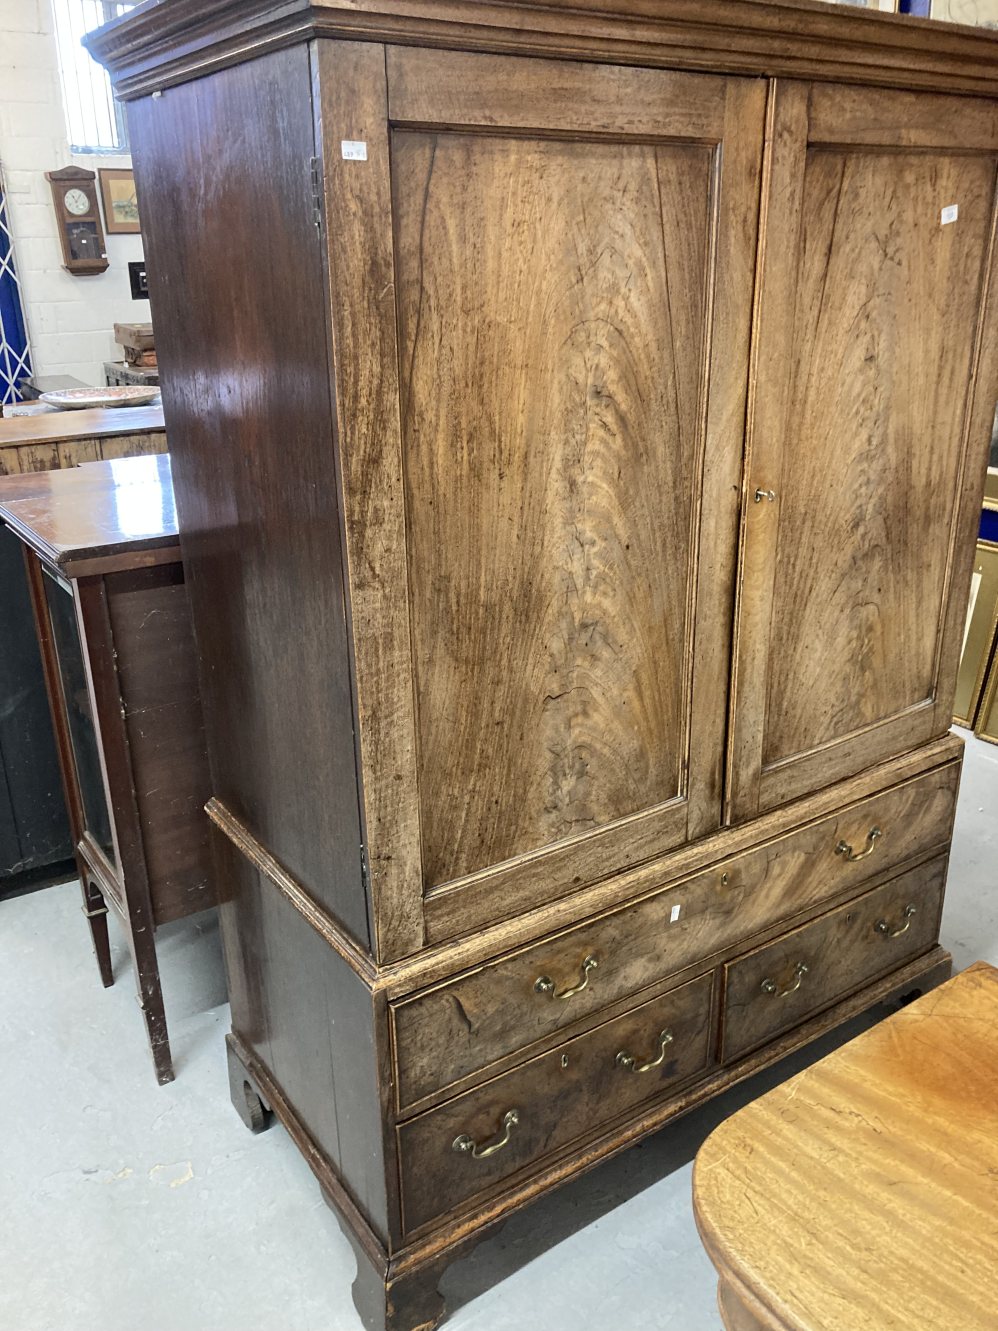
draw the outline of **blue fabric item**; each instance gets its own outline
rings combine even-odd
[[[15,269],[11,233],[2,181],[0,181],[0,403],[9,404],[20,400],[21,395],[17,390],[17,383],[22,379],[30,376],[32,371],[28,341],[21,300],[20,288]]]
[[[998,543],[998,512],[986,509],[982,511],[979,535],[978,539]]]
[[[913,16],[929,17],[931,0],[900,0],[899,11],[903,14],[909,14]]]

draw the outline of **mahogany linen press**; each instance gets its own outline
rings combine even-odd
[[[962,748],[948,733],[998,375],[993,261],[998,140],[998,37],[981,31],[780,0],[169,0],[144,4],[89,39],[127,105],[212,766],[211,818],[232,1006],[231,1071],[234,1103],[254,1128],[273,1111],[304,1153],[359,1253],[355,1300],[367,1327],[430,1328],[443,1312],[436,1282],[446,1263],[519,1207],[880,999],[922,991],[950,972],[938,935]]]

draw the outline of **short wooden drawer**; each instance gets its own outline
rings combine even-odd
[[[518,1172],[542,1160],[644,1102],[663,1096],[707,1067],[711,1047],[713,974],[706,975],[660,996],[537,1057],[478,1088],[398,1126],[404,1224],[408,1233],[489,1191]]]
[[[946,857],[941,857],[904,874],[725,966],[722,1039],[722,1062],[729,1063],[931,947],[937,941],[947,865]]]
[[[401,1110],[596,1012],[785,920],[857,888],[874,875],[948,842],[953,819],[960,767],[956,761],[771,840],[614,911],[393,1004],[397,1104]]]

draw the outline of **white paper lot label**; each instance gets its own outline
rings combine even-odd
[[[367,161],[367,145],[365,141],[357,141],[343,140],[341,143],[341,154],[343,159],[348,160]]]

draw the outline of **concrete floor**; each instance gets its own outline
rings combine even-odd
[[[81,920],[77,886],[70,883],[0,903],[0,1329],[11,1331],[360,1331],[349,1293],[354,1259],[307,1168],[281,1128],[253,1138],[229,1105],[222,1040],[229,1021],[216,925],[210,914],[162,931],[160,952],[178,1080],[162,1089],[153,1081],[124,946],[115,947],[116,986],[102,993]],[[448,1272],[444,1284],[452,1331],[647,1331],[718,1331],[713,1272],[698,1243],[689,1201],[691,1160],[715,1123],[845,1037],[841,1035],[748,1083],[534,1206]],[[998,963],[998,748],[969,739],[942,937],[961,968],[978,957]]]

